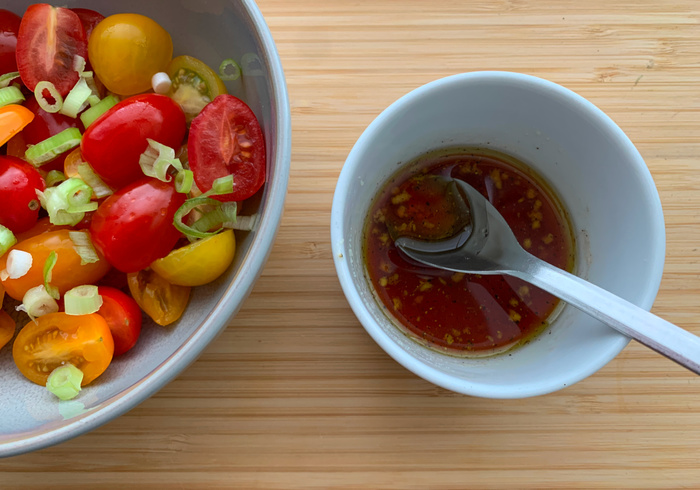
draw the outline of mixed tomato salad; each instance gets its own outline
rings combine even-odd
[[[189,54],[173,57],[172,36],[151,17],[129,13],[104,16],[93,10],[36,4],[29,6],[22,17],[0,8],[0,302],[15,300],[0,310],[0,349],[10,348],[18,370],[32,382],[46,386],[61,399],[69,399],[107,370],[114,356],[122,355],[137,344],[144,314],[163,327],[178,320],[188,304],[191,288],[213,282],[227,270],[234,258],[236,243],[233,229],[248,230],[255,226],[256,215],[240,216],[241,203],[256,194],[265,183],[265,143],[259,123],[245,102],[228,93],[222,79],[236,79],[241,71],[232,59],[224,60],[217,72]],[[12,307],[29,315],[22,327],[7,311]]]

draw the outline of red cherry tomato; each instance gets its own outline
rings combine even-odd
[[[83,126],[80,118],[73,118],[57,113],[48,113],[42,109],[34,97],[29,97],[23,105],[34,113],[35,117],[24,129],[22,133],[23,138],[26,145],[34,145],[69,128],[74,127],[83,130]],[[63,170],[63,166],[65,159],[69,152],[65,152],[41,166],[42,170]]]
[[[80,19],[86,34],[86,39],[89,41],[90,36],[95,26],[105,18],[103,15],[93,10],[82,8],[71,8],[72,11],[77,14]],[[87,58],[88,63],[85,70],[92,70]]]
[[[0,156],[0,203],[0,224],[10,229],[13,233],[18,234],[30,229],[36,223],[40,207],[36,193],[37,189],[41,191],[45,190],[45,182],[39,173],[33,166],[18,158],[10,156]]]
[[[190,167],[194,174],[195,181],[199,189],[204,192],[210,190],[215,179],[232,174],[234,181],[233,193],[214,198],[224,201],[241,201],[253,195],[261,187],[265,180],[266,164],[266,155],[263,134],[255,116],[249,107],[241,100],[231,95],[224,94],[218,96],[202,110],[200,114],[192,121],[188,141],[188,154]]]
[[[17,40],[16,55],[21,78],[26,87],[33,91],[39,81],[51,81],[62,96],[66,96],[78,80],[79,76],[73,65],[74,56],[78,55],[87,60],[87,39],[79,16],[67,8],[58,8],[45,4],[35,4],[28,7],[21,21]]]
[[[103,304],[97,313],[105,319],[111,331],[114,342],[114,356],[120,355],[131,349],[135,344],[140,334],[142,321],[142,313],[136,301],[128,295],[117,289],[104,286],[99,286],[98,291],[102,298]]]
[[[19,29],[21,18],[17,15],[5,9],[0,9],[0,75],[17,71],[17,65],[15,52],[17,41],[17,36]]]
[[[144,94],[127,98],[119,103],[92,123],[83,136],[81,147],[83,157],[103,179],[105,183],[113,188],[118,189],[143,177],[139,162],[140,155],[148,148],[147,137],[172,148],[179,148],[186,131],[185,115],[179,105],[168,97],[156,94]]]
[[[181,235],[173,225],[173,218],[176,211],[184,202],[186,198],[185,194],[176,192],[172,184],[149,178],[144,178],[125,187],[106,199],[94,214],[90,228],[93,242],[98,251],[102,253],[110,264],[122,272],[135,272],[145,268],[153,261],[166,255],[171,251]]]

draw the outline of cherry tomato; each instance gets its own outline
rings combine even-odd
[[[26,126],[22,132],[25,144],[25,150],[30,145],[34,145],[69,128],[77,128],[83,131],[83,126],[80,118],[73,118],[57,113],[50,113],[43,110],[34,97],[29,97],[24,106],[36,115],[34,119]],[[65,152],[41,166],[42,170],[62,170],[63,165],[68,152]]]
[[[57,259],[52,272],[51,285],[58,287],[61,296],[68,290],[76,286],[86,284],[94,284],[107,273],[110,267],[107,261],[101,257],[97,262],[81,264],[81,259],[75,249],[68,230],[57,230],[43,233],[18,243],[12,248],[27,252],[32,255],[32,264],[30,270],[22,277],[14,279],[7,278],[2,284],[8,295],[17,300],[21,301],[28,289],[43,284],[43,267],[51,251],[56,251]],[[6,263],[9,252],[0,258],[0,270],[6,269]]]
[[[93,244],[106,258],[109,263],[122,272],[135,272],[148,266],[151,262],[168,254],[181,236],[180,232],[173,226],[173,217],[178,208],[183,204],[186,198],[185,194],[176,192],[172,184],[163,182],[152,178],[144,178],[120,190],[106,199],[94,214],[90,228]]]
[[[10,229],[13,233],[17,234],[28,230],[36,223],[40,207],[36,191],[44,191],[46,186],[44,180],[36,169],[27,162],[12,156],[0,156],[0,199],[2,203],[0,207],[0,224]]]
[[[29,6],[22,18],[18,34],[16,52],[18,68],[22,81],[28,89],[34,91],[37,83],[41,81],[51,82],[62,96],[66,96],[79,79],[78,72],[74,70],[73,61],[76,56],[88,57],[87,40],[80,18],[69,9],[53,7],[47,4],[35,4]]]
[[[26,127],[34,118],[34,114],[24,107],[16,104],[10,104],[0,108],[0,147],[7,142],[20,138],[22,129]],[[24,157],[25,145],[19,154],[12,156]],[[9,150],[10,145],[8,143],[8,150],[7,154],[11,154]],[[22,138],[22,145],[24,145],[24,141]]]
[[[214,197],[223,201],[241,201],[255,194],[265,181],[266,163],[265,145],[261,129],[255,116],[249,107],[241,100],[231,95],[219,95],[192,121],[188,142],[188,150],[189,164],[198,188],[204,192],[210,190],[215,179],[233,174],[234,182],[234,193]]]
[[[142,321],[142,313],[137,303],[131,297],[119,290],[110,287],[100,286],[98,291],[102,298],[103,302],[98,314],[105,319],[111,331],[114,342],[114,356],[120,355],[131,349],[135,344],[140,334]]]
[[[185,116],[178,104],[168,97],[156,94],[145,94],[128,98],[120,102],[92,123],[83,135],[81,146],[82,155],[108,186],[118,189],[144,176],[139,164],[139,158],[148,146],[147,137],[172,148],[178,148],[184,137],[186,130]]]
[[[96,74],[109,90],[119,95],[132,95],[147,91],[151,88],[151,78],[155,73],[164,71],[172,57],[173,46],[171,37],[160,25],[148,17],[137,14],[116,14],[106,18],[95,27],[89,39],[89,56]]]
[[[236,246],[234,231],[229,229],[218,234],[195,242],[172,251],[166,257],[156,260],[151,264],[151,268],[167,281],[175,285],[190,286],[200,286],[213,281],[226,271],[233,260]]]
[[[66,363],[71,363],[82,371],[84,375],[81,386],[87,385],[104,372],[111,362],[114,350],[114,344],[110,330],[105,320],[98,314],[74,316],[59,312],[41,316],[27,323],[18,334],[13,345],[13,356],[15,363],[22,374],[34,383],[45,386],[48,377],[54,369]]]
[[[10,317],[8,313],[3,310],[0,310],[0,350],[11,340],[14,335],[16,328],[15,321]]]
[[[184,112],[188,123],[210,102],[219,95],[227,93],[226,87],[218,75],[203,62],[190,56],[183,55],[175,58],[169,63],[166,72],[172,80],[172,85],[168,95],[180,105]]]
[[[95,27],[103,20],[105,19],[105,16],[93,10],[82,8],[70,8],[79,18],[82,24],[86,34],[86,38],[89,41],[90,36]]]
[[[19,243],[20,242],[43,233],[60,230],[71,230],[74,228],[69,225],[55,225],[51,223],[49,217],[43,217],[36,221],[36,222],[30,229],[14,235]]]
[[[15,52],[17,41],[17,35],[19,30],[21,19],[19,16],[5,9],[0,9],[0,75],[17,71],[17,65]]]
[[[191,289],[190,287],[173,285],[149,268],[138,272],[128,274],[127,279],[131,295],[141,308],[156,323],[162,326],[168,325],[179,319],[187,306]]]

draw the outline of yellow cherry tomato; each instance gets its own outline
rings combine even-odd
[[[138,272],[127,274],[127,283],[132,296],[142,310],[156,323],[163,326],[169,325],[179,319],[187,306],[191,289],[190,287],[174,285],[164,279],[151,269],[146,269]]]
[[[151,264],[151,268],[170,283],[183,286],[198,286],[206,284],[215,280],[225,272],[233,261],[236,245],[234,231],[229,229],[215,235],[174,250],[165,257],[157,260]]]
[[[0,349],[10,341],[14,335],[16,327],[15,322],[6,311],[0,310]]]
[[[168,95],[179,104],[185,113],[188,124],[210,102],[218,95],[227,94],[226,87],[218,75],[203,62],[190,56],[183,55],[175,58],[169,63],[166,72],[171,79],[172,85]]]
[[[116,14],[103,19],[94,29],[90,36],[88,47],[89,58],[96,75],[111,92],[126,96],[141,93],[150,89],[152,76],[158,72],[164,72],[172,57],[173,45],[169,33],[149,17],[137,14]]]

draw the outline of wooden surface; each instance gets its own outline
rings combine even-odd
[[[226,332],[178,379],[130,413],[89,434],[55,447],[0,462],[0,487],[118,487],[128,483],[155,488],[527,488],[566,487],[639,488],[700,487],[700,378],[635,344],[597,374],[554,395],[508,402],[470,398],[437,388],[401,368],[371,340],[352,313],[340,289],[331,257],[329,221],[333,189],[346,155],[361,132],[383,108],[408,91],[436,78],[464,71],[494,69],[518,71],[550,79],[578,92],[609,113],[638,147],[656,180],[665,212],[668,242],[666,269],[654,312],[700,335],[700,4],[697,0],[569,1],[541,0],[361,0],[259,0],[259,5],[275,38],[287,76],[294,128],[291,179],[284,218],[270,260],[254,291]]]

